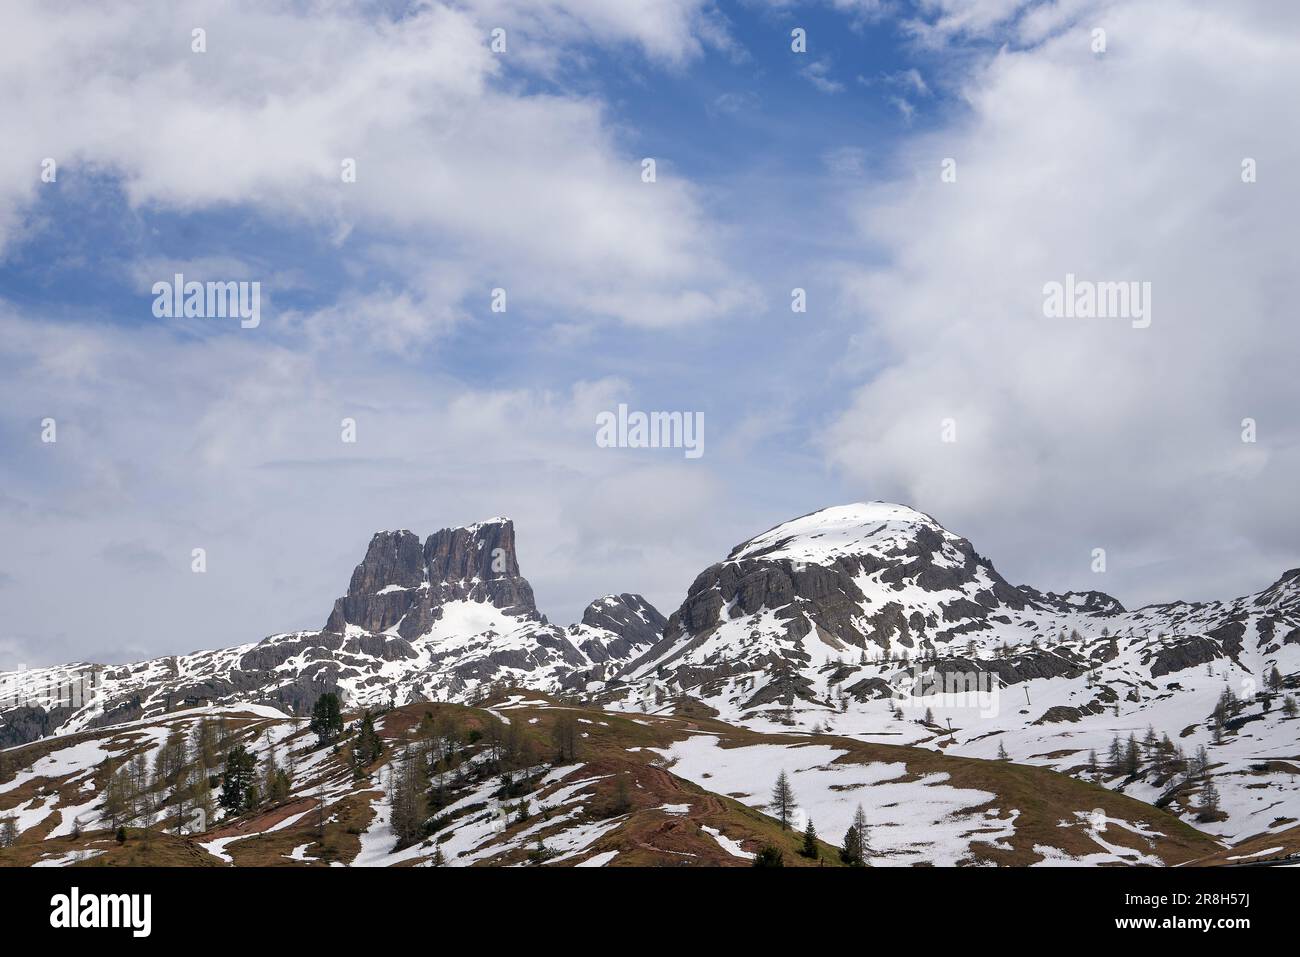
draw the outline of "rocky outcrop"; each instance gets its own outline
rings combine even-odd
[[[663,615],[641,595],[628,593],[603,597],[592,602],[585,609],[581,623],[570,628],[570,637],[579,650],[594,663],[625,662],[656,643],[662,635],[667,622]]]
[[[342,633],[351,625],[372,633],[394,630],[407,641],[425,633],[441,616],[440,607],[455,600],[486,602],[511,615],[546,619],[538,614],[531,585],[521,575],[516,554],[514,524],[508,519],[494,519],[471,526],[439,530],[422,544],[412,531],[378,532],[372,539],[362,562],[355,568],[346,595],[337,600],[324,628],[327,632]]]

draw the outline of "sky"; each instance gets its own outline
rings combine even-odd
[[[521,567],[550,620],[568,624],[596,596],[633,590],[671,613],[696,575],[751,535],[819,507],[875,499],[911,504],[972,541],[1009,580],[1051,590],[1102,589],[1126,603],[1229,598],[1261,589],[1300,562],[1296,269],[1300,9],[1259,0],[819,0],[473,0],[406,3],[355,0],[48,4],[12,0],[0,45],[0,669],[78,660],[115,662],[254,641],[274,632],[321,627],[374,530],[408,528],[421,535],[502,514],[515,519]],[[189,280],[259,282],[261,321],[154,315],[152,286],[180,272]],[[705,452],[598,446],[596,416],[618,408],[702,414]],[[1150,284],[1149,321],[1045,316],[1044,287],[1066,279]],[[807,311],[791,311],[793,289],[806,290]]]

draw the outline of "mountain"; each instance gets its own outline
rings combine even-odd
[[[1300,769],[1296,743],[1300,727],[1284,706],[1300,683],[1300,570],[1289,571],[1264,591],[1232,601],[1154,605],[1130,611],[1101,591],[1051,594],[1009,583],[965,540],[914,509],[883,503],[860,503],[829,508],[783,523],[737,546],[696,578],[660,642],[625,668],[607,693],[610,707],[637,708],[643,701],[691,698],[729,722],[762,729],[826,727],[866,740],[909,743],[992,759],[1001,747],[1016,759],[1051,766],[1175,808],[1187,819],[1236,838],[1300,821]],[[1168,759],[1144,761],[1140,774],[1087,770],[1090,750],[1105,758],[1114,739],[1144,738],[1148,727],[1170,739]],[[1213,778],[1222,798],[1217,812],[1201,810],[1203,778]],[[1207,748],[1209,771],[1189,778],[1186,766],[1201,746]],[[1276,667],[1279,685],[1268,683]]]
[[[0,675],[0,689],[10,687],[9,707],[0,712],[0,745],[26,742],[55,732],[108,726],[203,704],[263,703],[293,714],[307,714],[321,693],[338,692],[348,706],[367,707],[436,700],[469,701],[497,683],[550,691],[584,687],[645,650],[660,634],[664,617],[638,594],[606,596],[591,603],[581,622],[566,629],[552,624],[538,611],[531,586],[519,571],[513,522],[503,517],[463,527],[439,530],[424,541],[408,530],[375,533],[343,596],[336,601],[321,631],[276,634],[254,644],[114,666],[85,663]]]
[[[1294,698],[1300,690],[1300,569],[1289,571],[1262,591],[1230,601],[1166,603],[1129,610],[1103,591],[1052,593],[1008,582],[969,542],[913,508],[874,501],[831,507],[782,523],[738,545],[698,575],[669,619],[632,592],[598,598],[568,628],[552,624],[539,610],[516,557],[514,525],[502,517],[421,537],[405,530],[376,533],[320,631],[277,634],[255,644],[118,666],[79,664],[0,676],[0,686],[20,691],[0,707],[0,745],[32,762],[47,748],[149,727],[155,746],[172,714],[211,715],[249,708],[287,733],[324,692],[337,692],[354,722],[363,712],[419,714],[426,707],[545,701],[587,709],[583,740],[622,713],[638,728],[673,720],[711,740],[727,737],[737,751],[707,752],[704,743],[654,745],[678,783],[728,795],[759,811],[770,788],[771,758],[788,754],[778,742],[798,740],[798,770],[814,792],[805,797],[836,821],[845,808],[818,789],[839,786],[821,772],[877,748],[901,749],[872,760],[924,769],[916,774],[969,778],[982,798],[926,825],[941,832],[976,808],[1029,815],[1015,777],[992,770],[1007,765],[1104,810],[1107,793],[1154,807],[1171,819],[1219,842],[1194,849],[1208,862],[1225,846],[1289,847],[1300,820],[1300,725]],[[916,859],[933,863],[979,860],[955,829],[947,846],[929,848]],[[84,763],[59,761],[75,785],[89,781]],[[1152,845],[1137,854],[1168,861],[1183,851],[1154,854]],[[104,760],[106,752],[86,747],[84,759]],[[1113,836],[1088,840],[1113,852]],[[0,791],[0,815],[16,806]],[[1003,862],[1033,862],[1032,850]]]

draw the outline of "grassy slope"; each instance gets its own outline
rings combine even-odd
[[[844,750],[838,762],[903,762],[909,779],[941,771],[953,786],[993,792],[996,805],[1020,810],[1010,849],[975,843],[971,862],[1022,865],[1041,860],[1033,845],[1046,844],[1078,857],[1099,850],[1079,829],[1058,827],[1076,811],[1100,808],[1110,816],[1144,824],[1163,835],[1151,845],[1139,836],[1115,827],[1107,830],[1107,840],[1175,863],[1220,857],[1218,844],[1171,815],[1120,794],[1041,768],[947,756],[930,750],[860,742],[829,735],[769,735],[733,728],[697,709],[669,717],[629,716],[565,704],[525,691],[526,701],[546,703],[507,710],[541,761],[554,757],[550,731],[562,710],[583,719],[577,759],[584,767],[570,779],[599,778],[581,789],[584,821],[618,821],[616,826],[568,864],[602,852],[616,851],[614,865],[679,865],[747,866],[749,862],[726,851],[703,827],[713,828],[751,852],[767,842],[782,848],[788,866],[839,865],[836,849],[823,843],[817,863],[798,856],[802,838],[759,811],[674,775],[652,751],[634,749],[662,748],[699,730],[719,734],[724,747],[815,742]],[[318,866],[353,860],[361,847],[360,836],[373,818],[374,783],[362,780],[348,795],[330,803],[323,840],[319,834],[313,787],[322,775],[335,783],[349,781],[346,743],[339,754],[328,756],[314,776],[303,778],[290,801],[223,824],[196,839],[157,834],[149,838],[133,829],[122,847],[106,832],[88,832],[79,839],[40,840],[55,825],[55,816],[25,834],[16,847],[0,852],[0,865],[28,865],[40,857],[64,854],[80,848],[103,852],[86,863],[97,865],[203,866],[223,863],[196,843],[244,834],[249,836],[224,847],[236,864],[247,866]],[[425,713],[454,716],[463,729],[485,729],[498,718],[485,710],[452,705],[416,704],[390,711],[379,725],[387,746],[384,759],[418,734],[418,723]],[[522,824],[512,823],[501,836],[502,851],[485,863],[515,864],[527,861],[527,850],[510,840],[530,826],[543,836],[563,829],[564,823],[539,817]],[[40,778],[0,797],[3,807],[12,807],[53,789],[70,804],[77,788]],[[9,752],[9,775],[52,749],[49,740]],[[134,735],[108,730],[91,734],[113,738],[123,761],[131,754]],[[304,844],[312,862],[293,862],[287,855]],[[618,807],[618,779],[623,778],[628,806]],[[303,815],[281,831],[268,829],[298,815]],[[970,811],[974,829],[983,808]]]

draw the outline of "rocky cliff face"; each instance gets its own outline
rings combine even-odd
[[[582,622],[567,629],[550,624],[536,607],[533,590],[519,569],[513,522],[499,518],[464,527],[441,529],[423,541],[409,530],[376,532],[321,631],[278,634],[252,645],[110,667],[83,665],[0,676],[20,691],[8,705],[0,698],[0,743],[21,743],[57,731],[101,726],[200,704],[243,702],[270,704],[291,713],[307,713],[322,693],[337,692],[352,706],[374,706],[425,700],[469,701],[496,682],[551,691],[584,688],[589,680],[602,680],[660,636],[664,617],[639,595],[608,596],[590,604]]]
[[[1257,593],[1227,602],[1173,603],[1128,610],[1102,591],[1052,593],[1010,584],[967,542],[922,513],[895,504],[861,503],[814,512],[757,535],[702,572],[668,621],[636,593],[608,595],[589,604],[581,622],[561,629],[541,615],[516,557],[514,525],[504,518],[437,532],[423,540],[411,531],[376,533],[322,630],[277,635],[254,644],[117,666],[77,665],[0,676],[0,745],[141,719],[200,704],[268,704],[290,713],[305,714],[324,691],[338,691],[353,708],[434,700],[471,702],[498,685],[586,695],[615,709],[672,709],[692,698],[730,720],[755,728],[835,722],[836,732],[872,741],[932,747],[980,758],[996,758],[999,750],[1097,780],[1086,756],[1150,725],[1187,752],[1209,747],[1215,780],[1243,833],[1263,833],[1300,806],[1290,766],[1298,727],[1285,698],[1300,693],[1300,568]],[[1138,777],[1114,774],[1103,781],[1145,801],[1165,800],[1175,782],[1156,767]],[[975,683],[994,692],[992,706],[953,704],[916,689]]]
[[[584,611],[582,622],[569,629],[570,636],[581,651],[595,663],[626,662],[648,649],[662,637],[667,620],[645,598],[637,594],[624,593],[617,595],[609,595],[592,602]]]
[[[862,503],[825,509],[779,525],[735,547],[724,560],[701,572],[665,626],[663,639],[623,670],[621,678],[634,682],[651,677],[709,700],[720,695],[733,706],[756,707],[778,700],[821,697],[817,676],[830,664],[863,672],[833,682],[840,687],[858,685],[858,696],[886,697],[895,690],[883,673],[890,663],[921,662],[921,669],[943,668],[942,662],[960,661],[1007,684],[1055,676],[1078,678],[1096,664],[1121,656],[1116,641],[1124,640],[1124,658],[1149,680],[1214,661],[1238,661],[1248,642],[1257,636],[1252,651],[1278,650],[1300,623],[1300,574],[1290,572],[1268,590],[1235,602],[1154,606],[1128,613],[1116,599],[1097,591],[1057,594],[1009,584],[968,542],[916,510],[885,503]]]
[[[422,543],[411,531],[379,532],[372,539],[362,562],[354,571],[346,595],[337,600],[324,630],[342,634],[350,624],[370,633],[392,631],[408,641],[423,634],[441,617],[440,608],[452,600],[488,603],[509,615],[546,621],[537,611],[531,586],[521,575],[516,554],[514,525],[509,519],[494,519],[471,526],[438,531]]]

